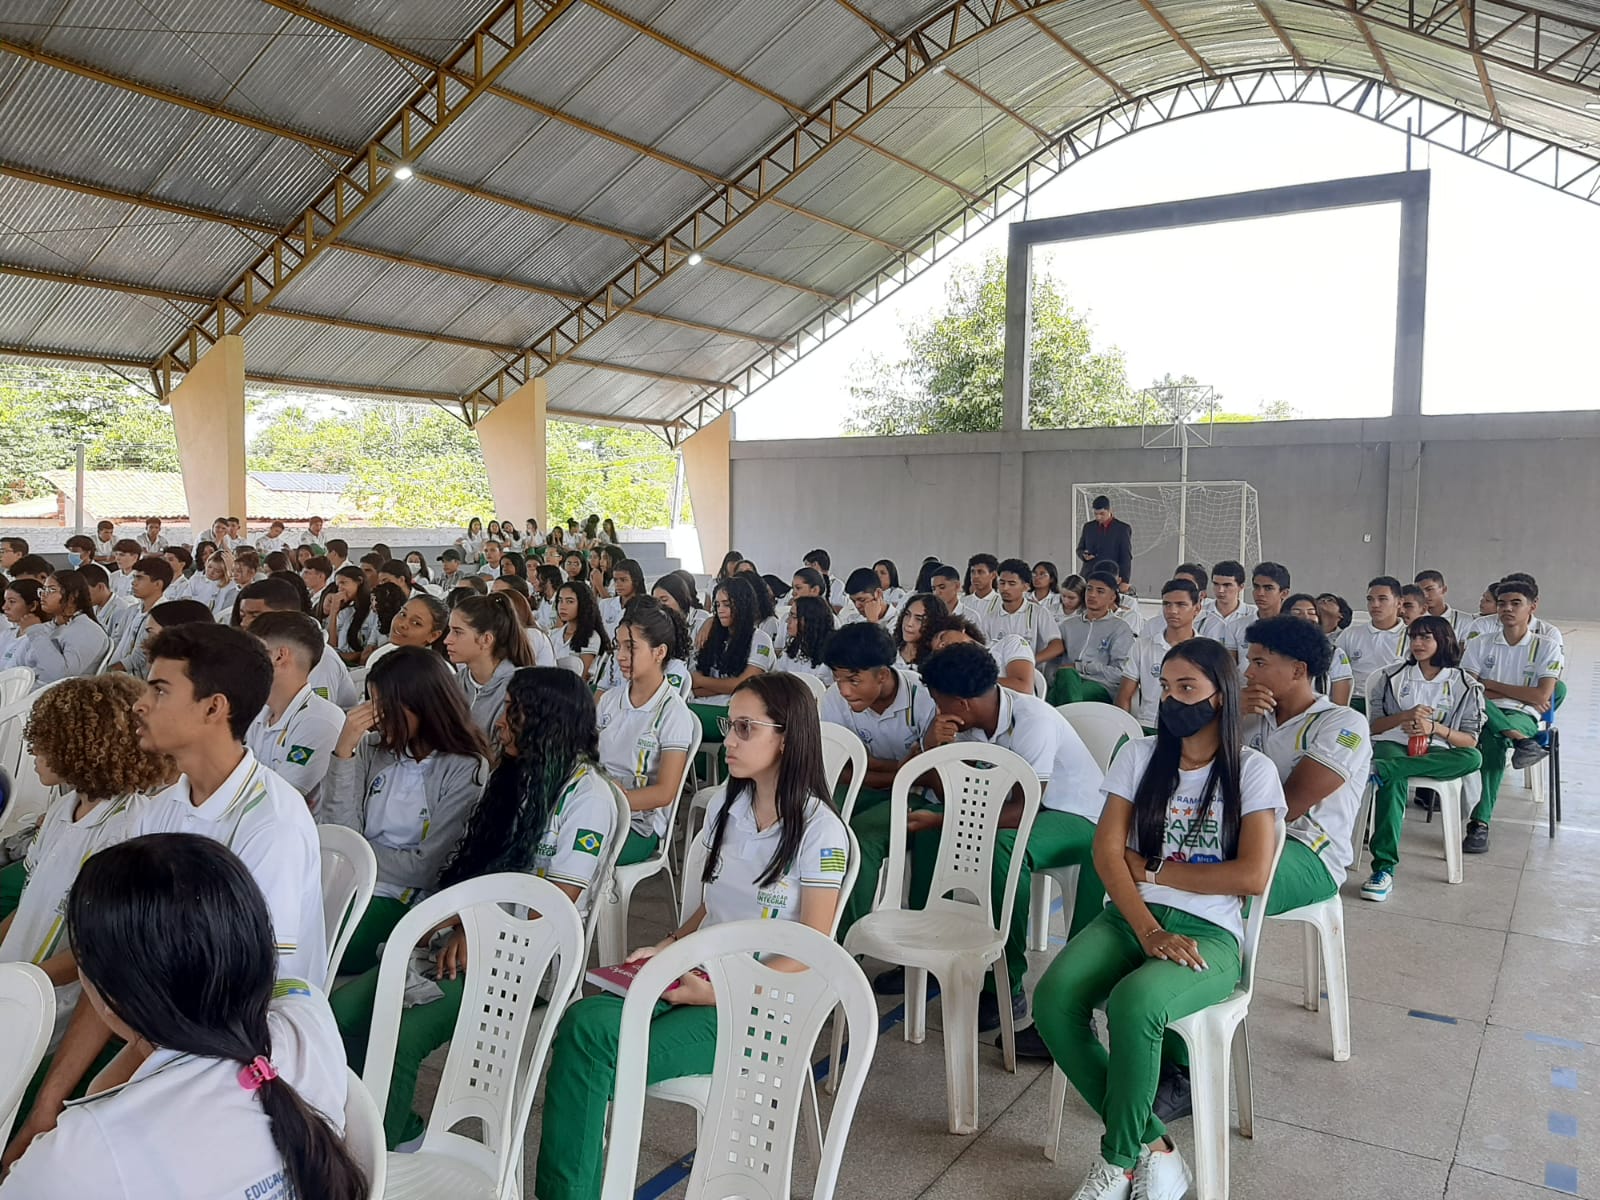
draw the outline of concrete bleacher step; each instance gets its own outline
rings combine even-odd
[[[620,545],[628,557],[638,562],[647,582],[653,584],[657,578],[680,568],[681,560],[668,554],[667,544],[663,541],[625,541]]]

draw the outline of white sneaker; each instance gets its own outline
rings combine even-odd
[[[1157,1152],[1145,1148],[1132,1175],[1131,1200],[1183,1200],[1192,1185],[1192,1175],[1175,1143],[1171,1151]]]
[[[1069,1200],[1128,1200],[1131,1189],[1131,1174],[1125,1170],[1098,1157],[1085,1179]]]

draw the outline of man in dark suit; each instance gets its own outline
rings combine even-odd
[[[1088,564],[1100,559],[1111,559],[1117,563],[1119,576],[1125,582],[1131,580],[1131,526],[1115,518],[1108,496],[1098,495],[1092,501],[1093,519],[1083,525],[1075,552],[1082,563]]]

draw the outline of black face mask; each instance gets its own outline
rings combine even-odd
[[[1203,729],[1214,719],[1217,711],[1209,698],[1193,703],[1187,704],[1168,696],[1159,702],[1158,709],[1159,723],[1167,732],[1180,739],[1189,737]]]

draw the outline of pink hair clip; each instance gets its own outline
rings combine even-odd
[[[279,1077],[275,1068],[265,1056],[257,1056],[252,1062],[242,1067],[237,1076],[240,1086],[247,1091],[254,1092],[266,1083],[275,1080]]]

